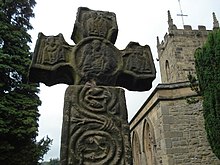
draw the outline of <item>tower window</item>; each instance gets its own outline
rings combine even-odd
[[[166,74],[167,82],[169,81],[171,74],[170,76],[171,72],[170,74],[170,68],[168,60],[166,60],[165,65],[165,70]]]

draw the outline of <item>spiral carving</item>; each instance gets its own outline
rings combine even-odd
[[[99,131],[91,130],[85,131],[83,128],[76,133],[72,136],[72,140],[71,147],[75,156],[75,163],[79,164],[79,165],[83,164],[84,165],[91,165],[91,164],[95,165],[99,165],[116,164],[120,161],[122,153],[122,144],[121,137],[118,139],[116,139],[108,132],[100,130]]]
[[[120,113],[124,113],[120,106],[118,102],[118,96],[116,97],[121,89],[115,89],[107,87],[101,86],[91,86],[88,85],[84,86],[80,86],[73,88],[77,94],[74,95],[75,100],[71,104],[70,112],[69,123],[69,130],[68,147],[67,145],[68,153],[68,157],[66,160],[68,165],[121,165],[130,164],[125,162],[125,157],[129,144],[127,138],[129,135],[129,129],[125,131],[124,126],[127,122],[120,117]]]

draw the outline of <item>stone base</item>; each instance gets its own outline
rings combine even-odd
[[[124,91],[123,89],[119,88],[103,86],[85,85],[74,86],[76,85],[67,87],[65,95],[62,135],[61,142],[61,165],[132,165],[130,138],[129,126],[127,120],[127,112]]]

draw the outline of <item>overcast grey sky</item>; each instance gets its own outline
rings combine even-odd
[[[151,92],[160,81],[159,66],[157,61],[156,38],[158,35],[161,41],[168,29],[167,18],[167,11],[170,10],[174,23],[179,28],[183,28],[181,17],[177,16],[180,12],[179,0],[128,0],[124,1],[120,0],[64,0],[60,1],[50,0],[36,0],[37,4],[34,10],[35,14],[35,18],[30,21],[35,29],[30,32],[33,43],[31,46],[33,51],[38,33],[42,32],[46,35],[57,35],[58,33],[62,33],[65,39],[70,45],[74,45],[73,41],[70,38],[74,24],[78,7],[87,7],[94,10],[110,11],[115,13],[117,18],[117,22],[119,30],[117,40],[115,46],[121,50],[125,48],[130,41],[138,42],[142,45],[150,45],[157,71],[157,77],[153,84],[152,90],[145,92],[134,92],[126,91],[127,109],[128,107],[129,120],[131,119],[145,101]],[[46,87],[43,83],[40,86],[41,91],[39,95],[42,101],[42,106],[39,107],[40,113],[41,114],[39,122],[40,123],[38,140],[47,135],[54,140],[51,149],[45,157],[45,160],[59,157],[62,120],[62,115],[64,96],[66,85],[57,85],[50,87]],[[180,0],[183,13],[188,16],[184,18],[184,25],[191,25],[193,29],[197,29],[199,25],[205,25],[207,29],[212,29],[212,12],[215,12],[220,21],[220,0]]]

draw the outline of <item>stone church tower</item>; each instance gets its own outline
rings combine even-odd
[[[187,99],[194,97],[199,98],[198,94],[191,90],[187,75],[195,73],[194,53],[197,48],[202,46],[206,40],[208,33],[213,30],[206,30],[206,26],[198,26],[198,29],[194,30],[191,26],[185,25],[183,29],[178,29],[172,20],[170,12],[168,10],[168,32],[161,43],[157,37],[157,46],[161,77],[162,83],[158,85],[131,121],[130,125],[134,165],[216,165],[220,165],[220,160],[218,160],[212,152],[206,137],[206,133],[204,127],[204,121],[202,111],[202,101],[192,104],[187,103]],[[219,24],[214,13],[213,14],[213,28],[219,28]]]
[[[193,73],[195,72],[194,63],[194,53],[197,48],[202,46],[203,44],[206,40],[208,33],[211,30],[206,30],[206,26],[198,26],[198,30],[192,30],[192,27],[188,25],[184,25],[184,29],[177,29],[176,25],[174,24],[169,11],[168,12],[168,33],[165,34],[164,40],[160,43],[159,38],[157,38],[157,46],[158,52],[162,83],[170,83],[183,82],[188,80],[187,76],[189,73]]]

